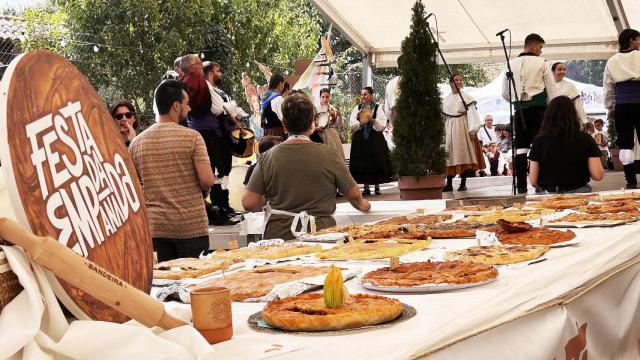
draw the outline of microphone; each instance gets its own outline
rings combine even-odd
[[[510,30],[509,29],[505,29],[501,31],[496,34],[496,36],[500,36],[506,32]]]

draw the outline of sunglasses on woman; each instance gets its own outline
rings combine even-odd
[[[113,117],[117,120],[121,120],[125,117],[128,119],[132,118],[134,114],[133,112],[125,112],[127,113],[115,114]]]

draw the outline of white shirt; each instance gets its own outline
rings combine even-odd
[[[608,109],[613,109],[615,97],[615,93],[614,84],[620,82],[632,80],[640,80],[640,51],[635,50],[628,52],[615,54],[607,60],[603,76],[604,98],[604,106]]]
[[[582,123],[587,123],[588,121],[582,102],[580,97],[580,93],[575,85],[565,79],[564,79],[556,83],[557,92],[557,96],[566,96],[570,98],[573,102],[579,117]]]
[[[396,104],[397,99],[399,96],[399,83],[400,77],[398,76],[389,81],[385,89],[385,98],[384,111],[387,118],[391,117],[391,110]]]
[[[225,113],[224,107],[223,104],[224,103],[222,98],[215,90],[214,86],[208,81],[207,80],[207,84],[209,89],[212,102],[211,109],[211,111],[215,116]]]
[[[221,93],[226,95],[223,90],[213,86],[208,80],[207,83],[210,93],[212,102],[211,109],[212,113],[217,116],[223,114],[228,114],[236,118],[239,112],[234,102],[227,96],[226,101],[221,95]]]
[[[530,101],[532,97],[541,93],[546,89],[547,95],[549,101],[557,96],[556,91],[555,79],[550,69],[550,64],[543,57],[526,55],[520,56],[510,62],[513,73],[515,85],[519,101]],[[509,101],[509,94],[508,79],[505,75],[503,82],[503,86],[502,93],[505,100]],[[512,100],[515,101],[514,89],[512,89]]]
[[[379,106],[375,114],[376,118],[372,122],[373,129],[380,132],[384,130],[387,124],[387,118],[381,106]],[[350,124],[352,128],[352,131],[356,131],[361,129],[360,123],[357,117],[359,111],[358,106],[355,106],[350,116]]]
[[[466,113],[469,131],[473,130],[479,127],[481,123],[479,115],[476,106],[476,100],[471,96],[460,90],[468,109],[465,109],[462,100],[458,94],[451,94],[443,99],[443,111],[446,116],[455,117],[462,115]]]
[[[487,128],[485,124],[478,129],[477,134],[479,140],[482,144],[483,146],[488,144],[492,142],[499,142],[500,140],[495,132],[495,126],[491,128]]]
[[[284,101],[284,97],[283,96],[279,96],[271,101],[270,105],[273,112],[277,115],[279,120],[281,121],[283,120],[282,109],[282,105]]]

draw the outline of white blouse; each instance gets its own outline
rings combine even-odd
[[[615,96],[615,91],[614,87],[615,83],[633,80],[640,80],[640,51],[636,50],[628,52],[615,54],[607,60],[603,76],[604,98],[604,106],[608,109],[612,109],[614,104]]]
[[[455,117],[466,114],[468,125],[468,130],[471,131],[477,129],[481,123],[479,115],[476,106],[476,100],[471,96],[460,90],[465,102],[466,102],[469,110],[466,110],[458,94],[451,94],[443,99],[443,111],[446,116],[451,117]]]
[[[556,83],[557,91],[557,96],[566,96],[570,98],[574,103],[577,112],[580,119],[582,123],[587,123],[588,121],[580,96],[580,93],[575,85],[565,79],[564,79]]]

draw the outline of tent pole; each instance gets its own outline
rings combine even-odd
[[[369,52],[369,54],[365,54],[362,61],[362,86],[363,88],[368,86],[372,88],[373,82],[372,75],[373,71],[372,64],[371,59],[372,61],[372,56]]]

